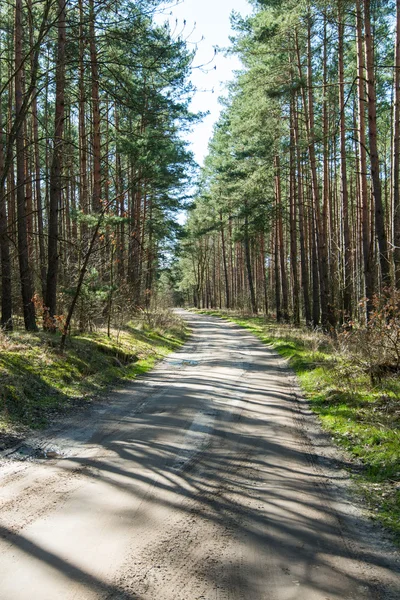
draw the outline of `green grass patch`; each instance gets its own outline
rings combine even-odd
[[[398,376],[385,378],[377,385],[372,385],[369,375],[343,354],[331,338],[325,334],[287,325],[280,325],[260,317],[246,317],[231,313],[216,311],[198,311],[227,319],[249,330],[262,341],[275,349],[284,357],[295,372],[303,392],[308,399],[313,410],[319,417],[325,430],[330,432],[333,442],[346,450],[353,458],[355,466],[352,475],[359,491],[367,502],[372,515],[391,530],[397,543],[400,544],[400,381]]]
[[[46,426],[55,415],[68,411],[72,408],[90,402],[98,395],[116,383],[133,379],[151,369],[156,362],[181,346],[189,334],[184,322],[172,315],[170,325],[162,328],[151,327],[141,320],[132,321],[122,330],[112,330],[110,338],[102,330],[69,337],[64,354],[59,351],[59,334],[17,332],[5,335],[0,334],[0,441],[9,439],[10,433],[29,428],[40,428]]]

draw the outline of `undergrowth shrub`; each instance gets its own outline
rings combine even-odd
[[[373,384],[380,382],[383,377],[389,375],[397,375],[400,371],[400,292],[396,290],[391,290],[381,297],[375,296],[373,300],[373,309],[366,327],[357,327],[354,323],[352,329],[337,335],[338,350],[355,369],[361,372],[368,373]]]
[[[157,309],[151,308],[140,309],[138,315],[150,329],[156,329],[160,331],[172,330],[176,329],[177,330],[182,329],[182,318],[168,308],[161,308]]]

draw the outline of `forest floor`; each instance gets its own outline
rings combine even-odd
[[[278,351],[296,373],[302,392],[308,400],[312,409],[319,417],[323,427],[331,436],[331,440],[348,454],[347,467],[354,483],[355,491],[366,504],[371,518],[383,524],[392,534],[396,543],[400,543],[400,376],[384,377],[373,385],[369,374],[359,369],[329,336],[317,331],[280,324],[262,317],[252,317],[225,311],[208,310],[195,312],[213,315],[229,320],[249,330],[263,342]]]
[[[41,429],[51,424],[54,419],[78,410],[83,410],[115,385],[131,380],[153,368],[156,362],[181,346],[189,334],[184,321],[169,313],[161,313],[146,321],[145,317],[132,320],[121,329],[111,329],[109,338],[105,329],[97,328],[95,332],[73,335],[68,339],[65,351],[61,353],[59,349],[60,335],[43,332],[29,333],[22,331],[0,334],[0,452],[20,442],[31,430]]]
[[[400,596],[400,560],[398,551],[354,503],[349,490],[345,457],[333,447],[299,392],[293,373],[275,350],[261,343],[252,333],[235,324],[209,316],[184,313],[193,334],[185,345],[143,376],[114,390],[82,412],[71,413],[57,424],[34,435],[21,447],[0,459],[0,600],[76,600],[244,600],[397,600]],[[42,454],[35,452],[39,441]]]

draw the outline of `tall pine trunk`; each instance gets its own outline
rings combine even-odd
[[[18,252],[21,288],[24,322],[26,330],[35,331],[37,328],[36,323],[35,308],[33,300],[34,293],[31,273],[29,263],[29,258],[27,228],[27,222],[25,198],[25,152],[23,130],[21,125],[16,134],[16,156],[17,178],[17,214],[18,222],[17,226],[18,238]],[[15,115],[16,121],[23,120],[23,79],[24,75],[23,64],[23,51],[22,46],[23,36],[22,13],[22,0],[16,0],[15,9]]]
[[[393,200],[394,222],[394,252],[395,274],[395,284],[397,289],[400,289],[400,188],[399,183],[400,161],[400,0],[396,0],[396,31],[395,54],[394,93],[393,130],[394,128],[393,141]]]
[[[352,300],[352,264],[351,245],[349,223],[349,202],[347,172],[346,147],[346,130],[345,107],[344,72],[344,38],[343,5],[341,0],[339,3],[338,26],[338,67],[339,89],[340,132],[340,148],[341,192],[342,204],[343,226],[344,260],[343,304],[345,321],[351,320],[353,315]]]
[[[366,300],[366,310],[365,315],[368,323],[372,308],[372,300],[374,292],[373,255],[373,239],[370,224],[370,212],[367,175],[366,117],[365,102],[366,104],[365,91],[365,68],[363,34],[363,18],[360,4],[360,0],[356,0],[356,21],[357,43],[357,72],[358,78],[357,82],[358,96],[358,133],[359,151],[358,155],[359,189],[362,217],[362,244],[364,279],[364,293]]]
[[[3,329],[9,330],[13,330],[12,313],[12,281],[11,264],[8,231],[8,221],[5,191],[5,183],[3,179],[0,185],[0,243],[1,265],[2,300],[1,325]],[[1,109],[0,103],[0,172],[3,173],[4,169],[4,154],[3,135],[4,137]]]
[[[296,162],[295,151],[294,116],[294,97],[292,97],[290,107],[290,171],[289,176],[290,180],[289,184],[290,194],[290,258],[292,279],[293,297],[293,321],[295,325],[300,325],[300,290],[298,272],[297,243],[297,228],[296,205],[297,196],[296,175],[296,170],[295,166]]]
[[[62,163],[64,128],[65,104],[65,48],[66,44],[65,9],[65,0],[58,0],[58,32],[56,80],[55,115],[55,124],[53,150],[50,177],[49,212],[48,239],[48,264],[46,290],[46,306],[49,318],[44,324],[47,329],[53,330],[55,326],[54,319],[56,312],[59,251],[58,247],[59,241],[59,211],[61,206],[62,192]]]
[[[226,304],[226,308],[229,309],[231,308],[230,296],[229,281],[227,262],[226,252],[226,248],[225,235],[222,215],[222,211],[220,211],[220,227],[221,231],[222,253],[224,273],[225,285]]]
[[[95,19],[94,0],[89,0],[89,27],[90,49],[91,75],[92,105],[92,116],[93,120],[92,127],[93,176],[92,203],[92,211],[99,212],[101,208],[101,133],[100,128],[101,124],[100,115],[99,80],[99,75],[95,27]]]
[[[379,166],[379,158],[377,140],[377,120],[376,97],[375,64],[374,66],[374,43],[372,34],[370,4],[370,0],[363,0],[364,10],[365,44],[366,69],[367,79],[367,92],[368,124],[369,142],[371,173],[375,211],[375,227],[379,250],[379,259],[381,271],[382,286],[390,286],[390,263],[384,217],[384,211]]]
[[[279,156],[275,154],[275,186],[276,208],[277,232],[277,238],[276,242],[279,249],[280,276],[282,291],[282,314],[283,320],[287,321],[289,320],[288,297],[288,284],[285,260],[285,252],[283,230],[282,203],[280,165]]]
[[[251,308],[254,315],[258,313],[254,287],[253,277],[251,265],[250,246],[249,232],[248,215],[248,208],[247,201],[245,201],[245,210],[244,233],[244,245],[245,257],[247,276],[250,294]]]
[[[298,200],[299,232],[300,249],[301,271],[301,279],[303,294],[304,310],[304,314],[307,326],[310,326],[312,322],[309,280],[309,272],[306,242],[306,227],[304,211],[304,190],[302,169],[301,162],[301,148],[299,132],[298,112],[294,103],[294,139],[297,152],[297,178],[298,188],[297,192]]]

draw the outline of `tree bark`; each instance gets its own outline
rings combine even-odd
[[[309,274],[307,254],[305,235],[304,196],[303,178],[301,164],[301,146],[299,136],[298,116],[296,107],[294,104],[294,139],[297,152],[297,171],[298,193],[299,234],[300,246],[301,274],[301,280],[303,292],[304,312],[307,326],[311,326],[312,322],[310,297],[309,284]]]
[[[95,29],[95,19],[94,0],[89,0],[89,27],[90,49],[91,73],[92,103],[93,132],[92,136],[93,168],[92,211],[99,212],[101,208],[101,146],[100,127],[101,123],[100,118],[99,80],[98,60],[97,53]]]
[[[282,205],[281,196],[280,162],[278,155],[275,155],[274,164],[275,162],[275,186],[276,208],[277,231],[278,237],[276,243],[278,244],[279,252],[281,277],[282,295],[282,317],[284,321],[289,321],[288,296],[288,284],[285,260],[285,254],[283,230]]]
[[[281,290],[280,273],[280,265],[279,248],[278,243],[279,245],[278,223],[276,219],[275,223],[274,248],[274,263],[275,285],[275,293],[276,315],[276,319],[279,324],[282,320]]]
[[[5,193],[4,181],[0,188],[0,242],[1,264],[2,302],[1,325],[3,329],[10,331],[13,329],[12,312],[12,279],[10,253],[8,230],[8,220]],[[1,109],[0,103],[0,172],[3,172],[4,165],[3,127]]]
[[[33,286],[29,263],[26,210],[25,199],[25,162],[24,158],[25,150],[24,146],[23,127],[21,126],[17,129],[16,140],[17,186],[18,248],[18,252],[20,276],[23,310],[25,329],[33,331],[37,330],[35,311],[35,307],[33,301]],[[22,0],[16,0],[15,9],[15,107],[16,121],[23,123],[24,115],[23,102],[23,61],[22,40],[23,36],[22,13]]]
[[[393,201],[394,223],[394,253],[395,275],[395,284],[397,289],[400,289],[400,188],[399,184],[400,162],[400,0],[396,0],[396,30],[395,53],[394,91],[393,129]]]
[[[229,281],[227,264],[226,251],[225,235],[224,228],[223,224],[222,211],[220,211],[220,226],[221,232],[222,252],[225,284],[226,304],[226,308],[229,310],[231,306],[230,297]]]
[[[59,251],[58,247],[59,239],[59,211],[61,206],[62,192],[62,163],[65,109],[65,49],[66,43],[65,0],[58,0],[58,32],[56,80],[55,115],[55,127],[52,162],[50,176],[49,214],[48,237],[48,262],[45,304],[48,316],[44,324],[45,328],[51,330],[55,329],[54,317],[56,313],[57,295],[57,286]]]
[[[390,286],[391,281],[390,274],[390,264],[384,218],[384,213],[379,166],[379,158],[377,142],[377,122],[376,99],[376,89],[374,59],[374,45],[371,25],[370,0],[363,0],[364,12],[365,42],[366,69],[367,77],[367,102],[369,122],[369,129],[368,127],[371,173],[375,211],[375,226],[380,256],[379,259],[381,270],[382,286]]]
[[[358,156],[359,184],[359,189],[362,211],[362,244],[364,279],[364,293],[366,300],[366,309],[365,316],[368,323],[372,309],[372,300],[374,292],[374,277],[372,264],[373,260],[373,239],[369,219],[370,212],[367,173],[368,169],[367,164],[366,129],[365,90],[365,68],[363,34],[363,18],[360,4],[360,0],[356,0],[356,21],[357,43],[357,78],[358,98],[358,130],[359,152]]]
[[[327,47],[328,43],[327,36],[327,19],[325,14],[324,20],[323,79],[323,88],[324,92],[323,99],[323,188],[322,211],[321,236],[325,247],[326,273],[325,272],[326,314],[322,315],[324,328],[329,325],[332,330],[336,327],[336,315],[331,274],[330,256],[331,250],[331,237],[332,233],[330,228],[329,213],[329,207],[331,203],[330,192],[329,151],[329,141],[330,137],[328,109],[328,54]]]
[[[296,176],[295,162],[296,164],[295,149],[294,120],[294,99],[293,96],[291,100],[290,111],[290,175],[289,173],[290,181],[289,185],[290,191],[290,251],[293,294],[293,321],[295,325],[300,325],[300,290],[298,272],[297,234],[296,197],[297,192],[296,181]]]
[[[253,314],[257,314],[258,311],[257,308],[252,271],[251,267],[250,244],[249,238],[248,223],[248,209],[247,202],[245,202],[244,232],[244,246],[246,266],[248,282],[250,292],[250,296],[251,306]]]
[[[343,224],[344,264],[343,298],[344,318],[345,322],[351,320],[353,315],[352,300],[352,262],[351,245],[349,223],[349,203],[347,173],[346,148],[346,130],[345,107],[344,78],[344,34],[343,11],[343,4],[340,0],[338,15],[338,68],[339,90],[340,130],[340,148],[341,188]]]

